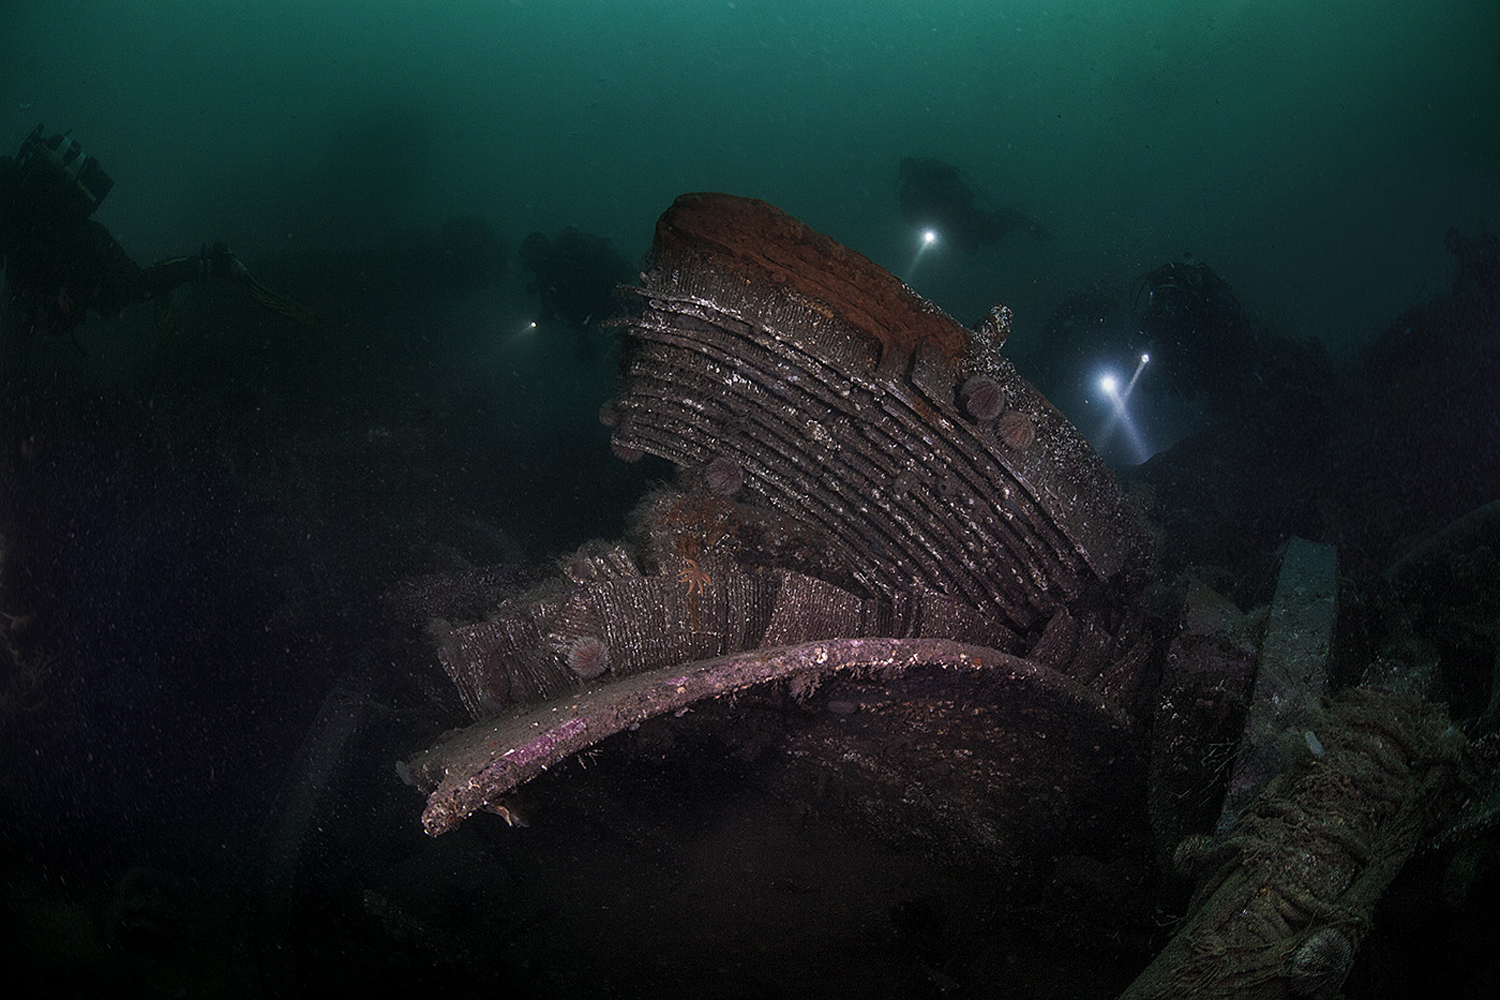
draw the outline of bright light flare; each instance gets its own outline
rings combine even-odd
[[[929,248],[937,244],[940,240],[940,236],[937,230],[928,227],[920,232],[918,242],[918,247],[912,260],[905,272],[907,284],[912,282],[917,268],[924,255]]]
[[[1099,377],[1097,383],[1101,391],[1111,402],[1111,412],[1098,436],[1098,447],[1102,449],[1108,441],[1117,427],[1124,433],[1138,462],[1145,460],[1149,455],[1139,432],[1127,409],[1127,402],[1150,359],[1149,354],[1143,352],[1132,375],[1122,392],[1118,378],[1113,372],[1104,372]]]
[[[538,330],[538,323],[534,320],[529,320],[513,328],[510,333],[504,335],[502,342],[506,348],[514,348],[531,342],[536,339],[536,334]]]
[[[1143,353],[1140,357],[1139,362],[1132,376],[1127,390],[1127,394],[1135,385],[1150,360],[1149,354]]]

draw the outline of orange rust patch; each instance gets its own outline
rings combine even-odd
[[[836,317],[873,342],[882,371],[905,371],[919,345],[926,344],[955,368],[968,348],[968,334],[958,323],[911,291],[904,283],[873,262],[763,201],[718,193],[695,193],[681,195],[656,223],[655,254],[659,265],[681,256],[703,258],[715,269],[734,273],[755,284],[769,283],[796,293],[818,311]]]

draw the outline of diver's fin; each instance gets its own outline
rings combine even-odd
[[[295,302],[271,291],[251,278],[246,271],[245,278],[247,291],[259,304],[293,321],[306,328],[315,328],[319,322],[318,317]]]
[[[318,326],[318,317],[291,300],[271,291],[254,279],[240,260],[222,244],[216,244],[212,251],[211,273],[226,278],[242,288],[260,305],[310,329]]]
[[[163,344],[174,342],[180,338],[181,330],[176,317],[172,293],[168,291],[151,299],[154,335],[157,342]]]
[[[1012,227],[1018,227],[1039,241],[1046,242],[1052,238],[1050,231],[1037,221],[1013,208],[1007,208],[994,213],[994,217],[999,224],[999,231],[1002,235]]]

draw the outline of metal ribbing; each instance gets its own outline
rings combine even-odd
[[[783,514],[823,530],[864,587],[887,598],[923,586],[1003,617],[1007,626],[1023,632],[1078,594],[1091,572],[1083,552],[1047,509],[1049,499],[1007,463],[1007,449],[986,426],[976,426],[958,413],[955,403],[959,373],[930,367],[919,373],[874,371],[868,349],[835,319],[783,296],[759,297],[738,278],[721,278],[704,265],[651,276],[642,315],[626,327],[638,341],[618,408],[615,442],[691,467],[723,455],[741,465],[748,489]],[[1026,414],[1046,426],[1051,413]]]

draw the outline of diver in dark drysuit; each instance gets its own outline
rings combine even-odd
[[[1269,330],[1250,316],[1224,279],[1203,262],[1190,258],[1161,265],[1140,279],[1131,297],[1130,311],[1151,355],[1152,385],[1179,396],[1202,398],[1206,409],[1205,432],[1199,436],[1199,446],[1219,456],[1233,456],[1243,469],[1259,471],[1246,480],[1225,479],[1221,485],[1226,493],[1252,494],[1258,481],[1269,493],[1272,470],[1288,483],[1321,475],[1325,446],[1334,425],[1338,380],[1325,350],[1315,339],[1300,340]],[[1204,459],[1199,470],[1212,464]]]
[[[897,183],[897,192],[903,216],[912,227],[933,230],[940,239],[968,253],[998,242],[1013,228],[1020,228],[1041,241],[1051,236],[1039,223],[1013,209],[996,209],[980,189],[959,169],[941,160],[908,157],[901,161]]]
[[[631,263],[612,248],[608,240],[570,226],[551,241],[543,233],[533,232],[522,243],[519,252],[523,272],[531,274],[526,287],[537,298],[543,322],[560,322],[573,330],[577,338],[578,356],[581,361],[590,361],[597,357],[604,345],[596,335],[600,323],[619,308],[615,289],[638,278],[638,271]]]
[[[1204,393],[1212,408],[1223,409],[1238,406],[1243,396],[1258,391],[1265,375],[1260,370],[1272,353],[1271,339],[1253,322],[1225,280],[1205,264],[1189,257],[1156,268],[1138,280],[1131,297],[1130,311],[1152,359],[1154,383],[1182,396]]]
[[[26,137],[16,157],[0,157],[0,260],[9,293],[30,315],[33,328],[41,316],[53,334],[72,333],[90,312],[113,317],[131,303],[155,302],[159,324],[169,324],[170,292],[184,283],[218,277],[233,281],[263,305],[307,326],[315,323],[310,313],[259,285],[223,243],[216,243],[198,255],[166,259],[143,269],[133,261],[104,226],[91,217],[114,183],[93,156],[84,156],[77,142],[60,133],[43,138],[44,126],[39,125]]]
[[[538,298],[544,319],[561,321],[574,330],[582,332],[610,315],[616,307],[615,289],[620,285],[630,283],[636,276],[636,268],[611,247],[608,240],[569,226],[553,241],[538,231],[529,235],[521,245],[519,252],[523,272],[532,274],[527,287]]]

